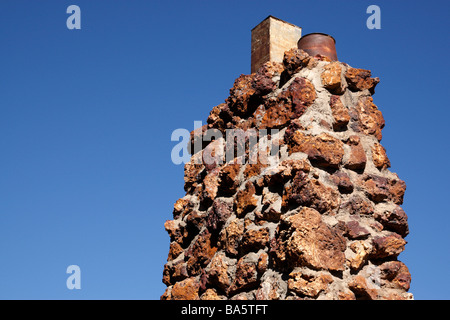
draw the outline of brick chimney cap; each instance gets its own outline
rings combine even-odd
[[[291,23],[290,23],[278,18],[271,15],[268,16],[258,24],[258,25],[251,29],[253,32],[253,28],[254,29],[260,24],[270,18],[277,20],[290,25],[297,28],[301,29],[302,28],[298,26]]]

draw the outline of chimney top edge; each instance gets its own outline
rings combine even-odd
[[[270,15],[268,16],[259,23],[253,28],[250,30],[252,31],[262,23],[267,20],[271,18],[282,22],[286,24],[290,25],[301,30],[302,28],[296,25],[283,20],[274,16]]]

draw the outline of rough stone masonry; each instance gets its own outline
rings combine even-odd
[[[255,73],[239,76],[225,102],[213,108],[204,127],[191,133],[191,140],[201,139],[207,129],[217,129],[224,133],[226,129],[279,129],[279,134],[270,137],[279,148],[279,161],[274,164],[260,162],[239,164],[236,159],[223,163],[201,164],[204,151],[219,141],[203,142],[203,149],[192,156],[191,161],[185,165],[185,196],[174,203],[173,219],[166,222],[165,227],[171,239],[168,260],[163,272],[163,281],[168,287],[160,299],[338,299],[342,300],[375,299],[413,299],[409,292],[411,277],[407,266],[396,258],[404,250],[408,233],[407,216],[401,207],[406,185],[396,174],[388,170],[391,164],[381,143],[384,118],[371,97],[379,78],[373,78],[370,71],[351,67],[344,62],[333,62],[323,56],[310,56],[304,51],[295,48],[285,52],[283,62],[266,62]]]

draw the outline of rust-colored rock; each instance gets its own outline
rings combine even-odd
[[[323,222],[321,218],[320,213],[313,209],[308,208],[304,208],[298,213],[290,216],[283,220],[285,227],[278,227],[277,236],[273,241],[271,251],[275,259],[275,263],[286,265],[291,267],[304,266],[308,266],[314,269],[336,270],[344,270],[345,256],[344,257],[345,241],[342,236]]]
[[[255,253],[249,253],[238,260],[236,268],[235,278],[230,288],[229,287],[229,292],[233,294],[238,292],[238,291],[250,288],[253,288],[257,286],[258,282],[257,261],[257,257]]]
[[[244,230],[244,225],[242,220],[238,219],[233,219],[222,231],[220,237],[220,242],[219,246],[226,252],[231,255],[238,255],[238,246],[243,234]]]
[[[211,128],[215,128],[223,132],[226,127],[225,122],[221,114],[223,110],[229,108],[225,102],[214,107],[213,108],[210,113],[207,119],[208,128],[211,129]]]
[[[269,257],[267,253],[266,252],[262,252],[258,259],[257,266],[257,270],[259,274],[263,274],[267,269],[269,265]]]
[[[165,229],[168,233],[171,241],[175,241],[179,243],[180,244],[182,244],[184,240],[188,235],[187,231],[184,227],[179,224],[181,224],[179,220],[167,220],[164,225]]]
[[[343,142],[326,133],[323,133],[317,136],[306,135],[300,131],[296,131],[292,138],[292,143],[289,149],[289,153],[299,152],[303,152],[307,154],[310,161],[317,166],[336,168],[341,164],[344,154]]]
[[[396,206],[395,209],[391,210],[388,209],[375,212],[374,218],[382,224],[384,228],[388,230],[393,231],[399,234],[403,237],[405,237],[409,234],[408,219],[406,214],[400,206]]]
[[[378,143],[375,143],[372,148],[372,157],[374,165],[380,170],[385,169],[390,167],[390,162],[386,154],[386,152],[385,148]]]
[[[300,117],[315,100],[316,96],[315,88],[310,81],[302,77],[296,77],[285,90],[280,93],[278,97],[267,101],[266,104],[266,111],[261,120],[260,129],[272,128],[280,128],[288,124],[290,120]]]
[[[185,279],[189,277],[186,266],[186,264],[183,259],[179,259],[175,261],[171,261],[165,264],[163,272],[163,283],[169,286],[177,282]]]
[[[345,235],[350,239],[357,239],[366,238],[370,233],[365,227],[361,226],[361,225],[358,221],[354,220],[351,220],[345,223]]]
[[[204,188],[203,191],[202,195],[202,199],[206,198],[212,201],[217,195],[219,184],[219,179],[218,179],[220,171],[220,168],[215,168],[206,175],[203,181]]]
[[[266,62],[256,73],[255,78],[254,76],[252,86],[254,89],[256,95],[265,95],[276,89],[277,83],[272,79],[276,76],[280,76],[284,68],[282,64],[274,62]]]
[[[363,171],[366,165],[367,159],[364,148],[360,142],[360,138],[358,136],[354,135],[349,137],[347,143],[350,147],[350,153],[347,161],[346,161],[344,166],[349,169],[355,170],[358,171]]]
[[[181,216],[182,217],[184,217],[187,213],[191,211],[193,207],[191,200],[185,197],[184,197],[177,200],[174,205],[173,215],[174,219],[176,219]]]
[[[284,56],[283,63],[285,70],[289,77],[298,72],[302,69],[305,68],[311,69],[317,65],[317,63],[314,58],[304,51],[296,48],[293,48],[285,52]]]
[[[231,284],[232,280],[231,275],[232,273],[230,269],[234,267],[231,259],[227,258],[224,253],[220,253],[215,255],[211,262],[209,266],[208,279],[208,283],[216,286],[226,291]]]
[[[177,283],[173,286],[173,287],[171,291],[171,299],[176,300],[198,300],[199,296],[198,295],[199,285],[198,281],[194,278],[189,278]]]
[[[411,279],[411,275],[406,265],[399,261],[389,261],[380,265],[381,277],[384,281],[384,285],[387,286],[398,289],[402,289],[408,291],[410,287]]]
[[[188,234],[189,240],[192,240],[195,236],[202,228],[205,224],[205,219],[206,215],[203,211],[194,210],[191,212],[184,218],[185,228]]]
[[[259,161],[260,160],[258,157],[257,161],[258,159],[257,163],[254,164],[250,163],[246,164],[246,165],[245,169],[243,173],[245,179],[247,180],[251,178],[251,177],[258,176],[267,165],[268,164],[264,164]]]
[[[279,100],[272,101],[268,101],[266,105],[266,111],[261,120],[260,128],[263,129],[280,128],[287,124],[291,120],[292,116],[292,106],[289,101]]]
[[[206,266],[214,255],[217,249],[217,248],[212,241],[210,232],[204,232],[199,235],[197,239],[192,246],[188,249],[186,253],[187,263],[187,269],[190,274],[193,275],[199,274],[202,268]]]
[[[337,299],[340,300],[356,300],[356,298],[353,292],[348,289],[347,289],[343,291],[338,291],[337,294]]]
[[[354,253],[354,255],[348,258],[349,264],[351,269],[353,270],[357,270],[361,268],[367,261],[371,252],[372,248],[372,246],[366,241],[359,240],[352,243],[351,242],[350,248]]]
[[[236,204],[236,213],[238,217],[241,217],[246,213],[252,210],[256,207],[258,200],[255,196],[256,191],[254,186],[251,182],[247,182],[244,189],[239,191],[236,195],[235,206]]]
[[[168,257],[168,260],[172,260],[179,256],[184,251],[180,244],[176,242],[171,242],[170,245]]]
[[[330,105],[332,112],[332,113],[334,120],[333,125],[333,129],[336,131],[342,131],[346,129],[348,124],[350,120],[350,115],[347,108],[344,106],[339,96],[335,95],[332,95],[330,99]]]
[[[335,211],[339,206],[341,200],[337,191],[320,183],[320,181],[315,179],[309,179],[303,171],[298,171],[292,182],[292,186],[288,186],[285,188],[285,192],[283,196],[283,202],[285,207],[289,203],[291,203],[310,207],[315,209],[322,213]]]
[[[368,197],[375,202],[382,202],[390,197],[389,188],[389,179],[377,176],[369,176],[364,179],[364,186],[366,190]]]
[[[375,86],[380,82],[379,78],[371,78],[371,71],[362,69],[352,68],[348,68],[345,74],[345,77],[347,81],[349,89],[353,91],[360,91],[368,89],[372,95],[374,93]]]
[[[342,93],[345,89],[345,84],[342,78],[342,70],[341,66],[339,62],[332,62],[325,66],[323,71],[321,75],[321,79],[323,86],[331,92],[337,94]]]
[[[205,166],[202,164],[197,164],[193,162],[192,163],[192,159],[191,162],[186,163],[184,169],[184,180],[185,184],[184,187],[185,191],[189,192],[193,190],[198,184],[201,180],[201,175],[203,170],[205,170]]]
[[[281,92],[279,98],[286,101],[290,101],[292,105],[292,111],[291,118],[297,118],[301,116],[306,110],[310,105],[312,105],[316,98],[317,97],[315,89],[313,85],[310,81],[305,78],[301,77],[296,77],[291,83],[287,89]]]
[[[403,197],[406,189],[406,185],[403,180],[397,179],[391,179],[373,175],[368,175],[362,178],[362,183],[369,198],[376,203],[384,201],[392,201],[396,204],[403,204]]]
[[[374,211],[374,208],[372,203],[362,197],[357,195],[353,195],[349,200],[342,205],[342,208],[348,210],[351,215],[368,216],[372,215]]]
[[[349,285],[349,289],[352,290],[357,298],[367,300],[376,300],[378,297],[378,291],[375,287],[371,287],[363,276],[359,275],[355,275]]]
[[[258,229],[249,229],[244,233],[240,247],[243,252],[255,251],[255,252],[259,250],[264,248],[269,242],[269,230],[266,228],[262,228]]]
[[[219,176],[219,180],[220,182],[218,192],[225,196],[230,196],[234,194],[237,190],[238,184],[237,178],[241,168],[241,164],[227,164],[220,169]]]
[[[339,191],[343,194],[352,193],[354,189],[354,187],[347,173],[346,173],[342,171],[338,171],[336,172],[330,176],[330,180],[337,186]]]
[[[226,300],[226,297],[224,296],[219,295],[215,289],[208,288],[202,295],[201,294],[200,300]]]
[[[382,130],[385,124],[385,122],[381,112],[373,102],[373,97],[367,97],[363,96],[359,98],[356,107],[356,117],[357,119],[356,123],[352,126],[354,130],[358,132],[362,132],[368,135],[374,135],[381,142],[382,136]]]
[[[305,274],[299,271],[297,271],[289,274],[288,286],[289,290],[293,291],[299,294],[311,297],[316,297],[319,293],[328,289],[328,285],[334,281],[331,276],[327,274],[321,274],[317,276]]]
[[[254,75],[245,75],[241,74],[236,80],[233,87],[230,90],[230,95],[226,101],[230,108],[236,115],[241,116],[245,116],[249,114],[249,104],[251,97],[255,94],[255,90],[253,86]]]
[[[374,251],[373,249],[372,255],[377,258],[395,257],[403,251],[405,247],[406,241],[399,235],[395,233],[385,236],[380,236],[373,239],[373,245]]]

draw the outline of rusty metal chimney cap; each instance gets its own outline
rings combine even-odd
[[[336,45],[336,41],[331,35],[323,33],[317,32],[313,33],[310,33],[303,36],[302,36],[300,40],[306,37],[313,35],[322,35],[330,37],[334,42]]]

